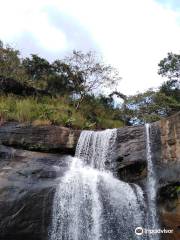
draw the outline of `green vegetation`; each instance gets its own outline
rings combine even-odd
[[[80,110],[78,112],[74,107],[73,103],[68,96],[58,97],[43,97],[39,98],[29,97],[19,97],[11,95],[12,96],[0,96],[0,118],[1,122],[6,121],[31,122],[35,125],[43,125],[56,124],[62,126],[71,127],[77,129],[114,128],[118,127],[122,127],[123,124],[121,120],[115,120],[115,113],[113,109],[108,109],[101,104],[96,103],[97,99],[91,99],[90,103],[84,102]]]
[[[145,122],[152,122],[160,120],[162,117],[166,117],[171,115],[179,111],[180,111],[180,101],[173,97],[174,90],[171,89],[172,93],[172,95],[168,95],[160,89],[159,91],[149,90],[144,93],[141,93],[134,96],[128,97],[126,101],[124,103],[124,109],[123,113],[125,114],[127,118],[131,120],[132,123],[142,124]]]
[[[30,122],[36,125],[51,124],[56,124],[77,129],[100,129],[121,127],[126,125],[141,124],[145,122],[152,122],[172,114],[180,110],[180,55],[169,53],[167,57],[160,61],[158,73],[168,80],[161,85],[158,90],[151,90],[132,96],[127,96],[117,91],[116,87],[121,79],[116,69],[100,60],[94,52],[83,53],[79,51],[73,51],[73,53],[63,59],[57,59],[51,63],[49,61],[34,54],[26,58],[22,58],[19,51],[4,45],[0,40],[0,76],[1,86],[3,86],[3,79],[8,78],[21,82],[25,86],[32,87],[43,91],[38,95],[27,96],[23,94],[13,95],[12,92],[8,93],[2,88],[0,92],[0,122],[9,121]],[[113,98],[114,95],[122,99],[123,103],[119,106],[115,108]],[[109,96],[103,94],[107,88],[111,91]]]

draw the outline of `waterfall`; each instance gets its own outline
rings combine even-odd
[[[83,131],[80,136],[76,149],[75,157],[79,158],[84,160],[82,161],[87,164],[93,168],[96,168],[100,170],[104,170],[107,163],[109,164],[113,160],[113,156],[115,152],[113,148],[115,145],[116,140],[117,136],[117,130],[115,129],[106,129],[108,130],[95,132],[93,131]]]
[[[152,159],[151,147],[150,132],[150,125],[148,124],[145,125],[146,129],[146,147],[147,165],[147,169],[148,173],[147,178],[147,188],[148,206],[148,228],[151,229],[158,229],[158,218],[156,208],[156,193],[157,185],[156,176]],[[158,234],[154,235],[152,235],[152,238],[150,235],[150,240],[158,240],[159,238]]]
[[[145,218],[144,213],[144,202],[143,193],[141,189],[138,185],[126,183],[115,178],[111,172],[106,170],[106,163],[111,164],[114,158],[117,130],[112,130],[100,131],[96,132],[90,131],[83,131],[80,136],[77,146],[75,157],[73,158],[69,169],[65,175],[60,181],[55,193],[53,204],[53,208],[52,223],[50,235],[50,240],[127,240],[146,239],[146,236],[141,236],[141,238],[135,234],[135,228],[140,226],[144,227]]]

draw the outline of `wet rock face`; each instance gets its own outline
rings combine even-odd
[[[126,182],[135,183],[139,184],[146,178],[147,174],[147,166],[145,162],[135,162],[135,163],[125,166],[127,167],[119,168],[121,169],[117,172],[118,178]]]
[[[152,124],[150,130],[152,160],[154,164],[157,173],[158,181],[158,187],[161,187],[168,182],[176,182],[180,175],[180,112],[175,115]],[[133,182],[140,181],[147,176],[146,145],[146,135],[144,126],[140,126],[138,127],[129,127],[118,129],[117,145],[115,170],[118,174],[117,175],[123,180]]]
[[[146,144],[145,127],[143,126],[140,126],[136,127],[127,127],[119,129],[118,128],[117,135],[117,139],[115,152],[115,159],[112,171],[113,171],[118,178],[122,180],[127,182],[138,183],[143,183],[147,175],[146,151]]]
[[[172,184],[169,184],[161,188],[158,193],[158,208],[160,212],[161,222],[162,227],[166,228],[167,229],[173,229],[173,233],[171,234],[162,235],[162,240],[176,240],[180,239],[180,182],[176,182]]]
[[[137,127],[127,127],[120,129],[118,129],[117,138],[117,159],[119,163],[119,167],[121,167],[138,162],[142,162],[146,161],[146,146],[145,127],[143,126],[139,126]]]
[[[48,232],[51,219],[52,204],[54,192],[60,177],[64,176],[71,158],[66,155],[51,154],[30,152],[2,146],[0,146],[0,221],[0,240],[44,240],[48,239]]]

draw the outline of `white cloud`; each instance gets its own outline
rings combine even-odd
[[[177,10],[176,12],[164,7],[153,0],[98,0],[50,0],[35,0],[28,1],[18,0],[7,1],[0,0],[1,7],[0,20],[0,36],[7,41],[12,41],[25,32],[30,32],[37,41],[40,46],[51,51],[65,50],[68,49],[69,44],[64,33],[58,28],[52,25],[49,21],[47,13],[48,5],[57,9],[62,13],[66,14],[74,20],[75,19],[88,31],[98,46],[103,55],[108,62],[118,67],[120,74],[123,78],[120,84],[120,90],[125,93],[130,94],[155,86],[158,86],[162,80],[157,74],[157,65],[160,60],[165,57],[168,51],[179,52],[180,32],[180,26],[177,21],[179,16]]]
[[[64,34],[61,30],[56,28],[48,22],[48,16],[46,12],[46,8],[48,5],[49,1],[45,1],[39,0],[37,1],[33,0],[29,1],[17,0],[16,1],[12,0],[0,0],[0,36],[2,40],[13,42],[13,39],[17,39],[24,33],[28,33],[32,35],[34,39],[38,42],[39,46],[51,51],[63,50],[67,48],[66,36]]]
[[[66,1],[65,9],[75,16],[86,25],[91,33],[99,44],[100,49],[108,61],[114,64],[118,67],[123,79],[120,85],[120,89],[124,92],[129,94],[146,89],[153,86],[158,86],[162,80],[157,74],[157,65],[160,60],[165,57],[168,51],[179,51],[180,33],[180,27],[177,23],[177,13],[165,8],[161,5],[152,0],[125,0],[127,1],[120,0],[102,1],[91,0],[89,6],[86,1],[80,0],[78,1],[74,1],[74,6],[71,1]]]

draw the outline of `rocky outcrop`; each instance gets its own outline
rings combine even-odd
[[[66,155],[51,154],[45,153],[40,153],[14,149],[9,147],[0,146],[0,230],[0,240],[44,240],[48,239],[48,234],[51,217],[53,194],[58,181],[58,178],[64,176],[71,158]]]
[[[180,175],[180,112],[170,117],[152,124],[150,130],[151,143],[152,159],[156,168],[158,179],[159,188],[165,184],[169,183],[176,182]],[[118,139],[116,156],[117,156],[115,169],[119,172],[118,173],[123,180],[132,181],[143,179],[146,175],[146,134],[144,126],[139,126],[137,127],[126,127],[118,130]],[[138,170],[139,172],[137,177]]]
[[[173,234],[167,235],[163,235],[162,239],[169,240],[176,240],[180,239],[180,113],[177,114],[168,118],[161,120],[160,122],[154,123],[154,129],[157,129],[154,133],[153,149],[156,168],[158,180],[158,207],[160,214],[161,225],[167,229],[173,229]],[[156,144],[158,139],[159,144]]]
[[[160,123],[160,133],[161,143],[158,148],[158,152],[159,154],[160,152],[158,160],[156,157],[157,173],[159,179],[159,183],[161,187],[165,185],[170,184],[177,181],[177,180],[180,181],[180,114],[177,114],[172,117],[167,119],[162,120]]]
[[[161,162],[166,163],[172,163],[176,162],[180,163],[180,113],[178,113],[168,118],[164,119],[159,122],[160,129],[161,145],[162,150],[160,151],[162,152],[161,157]]]
[[[116,156],[116,160],[114,165],[114,171],[118,177],[122,180],[129,182],[138,182],[146,178],[147,173],[146,168],[147,164],[146,163],[146,137],[145,130],[144,126],[139,126],[137,127],[127,127],[120,129],[118,129]]]
[[[69,153],[73,154],[74,153],[77,142],[80,132],[75,130],[71,130],[67,128],[63,127],[49,125],[45,126],[34,126],[30,124],[7,123],[0,127],[0,143],[7,146],[11,146],[23,149],[35,151],[46,152],[52,152]]]
[[[49,225],[51,221],[53,195],[56,187],[60,180],[67,170],[71,159],[70,155],[74,154],[80,131],[73,130],[57,126],[35,126],[28,124],[8,123],[0,126],[0,230],[0,240],[20,240],[24,239],[29,240],[48,240]],[[180,113],[169,118],[164,119],[151,125],[151,142],[152,156],[157,174],[158,192],[158,207],[160,215],[160,220],[162,227],[175,230],[173,234],[167,236],[163,235],[163,239],[174,240],[180,239],[179,235],[180,211],[179,205],[180,201],[179,193],[180,171]],[[117,147],[115,150],[115,160],[113,165],[107,163],[107,167],[111,167],[117,177],[125,181],[138,183],[145,187],[147,172],[146,149],[146,134],[144,125],[134,127],[126,127],[118,130],[117,143]]]

